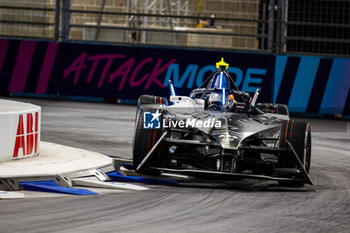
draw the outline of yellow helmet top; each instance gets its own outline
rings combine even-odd
[[[224,63],[224,58],[222,57],[221,61],[216,63],[216,67],[218,70],[220,66],[225,66],[225,69],[228,69],[229,68],[229,64],[225,62]]]

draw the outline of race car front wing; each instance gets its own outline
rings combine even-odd
[[[216,177],[222,179],[243,178],[260,179],[264,180],[287,181],[302,181],[308,184],[313,185],[313,183],[310,177],[302,163],[299,158],[299,157],[290,142],[287,140],[288,149],[284,149],[276,148],[265,147],[245,148],[246,149],[258,150],[267,151],[281,151],[290,150],[295,158],[298,165],[297,174],[301,174],[302,176],[301,178],[289,177],[282,177],[263,175],[251,174],[232,172],[215,171],[191,169],[174,169],[170,168],[150,167],[151,169],[158,170],[162,172],[173,173],[191,176],[204,177]],[[152,156],[154,150],[159,146],[160,142],[165,141],[170,141],[166,137],[168,131],[165,131],[144,158],[136,169],[136,171],[142,170],[148,162],[152,160]],[[204,146],[199,142],[188,142],[191,140],[186,140],[186,143],[199,145]],[[182,139],[182,141],[179,140],[178,143],[185,143]],[[175,140],[172,141],[175,142]]]

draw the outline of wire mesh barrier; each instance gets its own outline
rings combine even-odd
[[[268,35],[258,33],[258,23],[265,23],[258,18],[258,0],[250,1],[248,5],[242,1],[231,2],[229,1],[199,1],[200,3],[193,1],[124,1],[125,5],[121,0],[118,7],[111,6],[111,1],[106,0],[101,2],[100,8],[97,6],[88,8],[92,10],[81,9],[77,1],[73,1],[69,12],[71,21],[70,26],[70,39],[79,40],[82,36],[84,40],[128,43],[149,44],[199,47],[222,48],[229,48],[255,50],[263,50],[267,48],[260,48],[258,41],[262,38],[266,38]],[[243,5],[247,5],[246,15],[240,14],[240,9]]]
[[[280,46],[281,52],[313,54],[342,55],[350,55],[350,0],[290,0],[288,1],[280,1],[283,2],[280,6],[284,8],[280,10],[282,12],[281,17],[281,44]]]
[[[58,34],[57,27],[54,25],[58,23],[58,9],[56,5],[51,3],[47,0],[36,0],[32,1],[26,0],[20,0],[12,1],[0,0],[0,36],[5,37],[35,38],[48,39],[56,39]],[[57,35],[55,36],[55,31]]]
[[[0,0],[0,37],[42,38],[66,41],[92,41],[116,43],[141,44],[240,50],[271,52],[278,54],[292,53],[316,55],[333,55],[350,56],[350,1],[346,0],[204,0],[193,1],[185,0],[31,0],[20,0],[16,1]]]

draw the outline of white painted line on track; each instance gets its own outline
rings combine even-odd
[[[131,184],[127,183],[117,182],[103,182],[99,180],[95,177],[89,177],[85,178],[78,178],[72,179],[73,184],[75,185],[89,187],[103,188],[112,189],[132,190],[135,190],[140,191],[149,189],[149,188],[138,185]]]
[[[4,191],[0,190],[0,200],[3,199],[14,199],[25,198],[25,195],[24,194],[20,192],[8,191]]]

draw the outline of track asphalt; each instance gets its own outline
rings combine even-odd
[[[275,182],[265,181],[241,181],[230,184],[205,183],[193,184],[182,187],[156,186],[144,191],[117,192],[103,195],[81,197],[71,196],[59,196],[30,199],[6,200],[0,201],[0,232],[153,232],[294,232],[350,232],[350,122],[321,119],[302,119],[311,122],[312,131],[312,154],[311,177],[316,185],[297,189],[278,187]],[[131,144],[136,106],[94,103],[14,98],[9,98],[13,100],[33,103],[42,107],[42,140],[128,158],[131,158]]]

